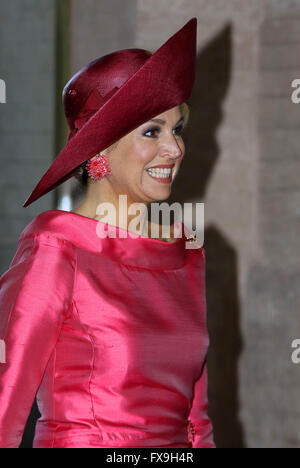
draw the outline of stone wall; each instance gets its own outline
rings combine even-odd
[[[300,1],[269,1],[267,5],[267,11],[259,33],[260,49],[259,70],[260,83],[259,100],[259,113],[257,117],[257,135],[259,147],[257,223],[259,241],[256,254],[252,258],[247,277],[247,292],[243,300],[244,334],[245,344],[239,370],[241,399],[241,415],[248,445],[254,447],[300,447],[300,404],[298,394],[300,383],[300,367],[291,361],[291,342],[300,337],[300,265],[299,261],[300,243],[300,165],[299,150],[300,106],[291,101],[292,81],[300,76]]]
[[[23,204],[44,172],[50,164],[54,156],[53,146],[54,142],[55,80],[55,0],[13,0],[1,0],[0,5],[0,78],[6,82],[6,104],[0,104],[0,158],[1,162],[0,181],[1,196],[0,201],[0,274],[6,270],[16,249],[17,239],[22,230],[36,214],[52,207],[53,194],[47,195],[29,207],[23,208]]]

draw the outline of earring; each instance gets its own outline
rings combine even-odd
[[[89,159],[86,164],[86,167],[89,177],[94,180],[99,180],[108,175],[112,175],[110,168],[108,159],[105,155],[98,153],[93,160]]]

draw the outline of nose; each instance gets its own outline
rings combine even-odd
[[[166,158],[170,158],[173,160],[181,159],[183,157],[184,153],[184,145],[182,141],[181,147],[175,135],[171,135],[173,136],[167,137],[167,141],[165,143],[164,149],[162,153],[162,156]]]

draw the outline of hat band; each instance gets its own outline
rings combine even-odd
[[[82,108],[75,119],[74,126],[69,135],[68,142],[85,124],[104,104],[119,88],[115,87],[104,96],[102,96],[96,87],[89,95]]]

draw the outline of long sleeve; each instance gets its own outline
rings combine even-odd
[[[213,437],[213,429],[211,421],[207,413],[209,405],[207,394],[207,364],[206,359],[203,365],[201,374],[194,386],[194,392],[191,410],[190,411],[189,419],[191,423],[190,430],[191,436],[193,433],[192,442],[192,448],[215,448]]]
[[[30,237],[20,238],[17,251],[8,270],[0,277],[0,336],[2,347],[2,362],[0,358],[0,448],[18,448],[21,442],[25,426],[37,391],[41,382],[45,368],[58,339],[63,321],[68,315],[72,306],[73,287],[76,267],[76,250],[71,242],[44,233]]]

